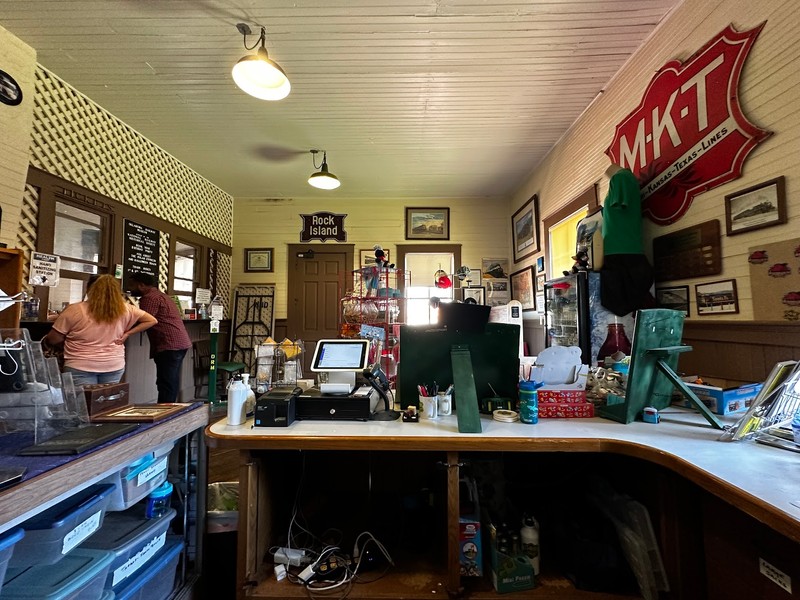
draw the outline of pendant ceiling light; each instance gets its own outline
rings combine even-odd
[[[315,169],[319,168],[319,171],[314,172],[309,178],[308,183],[314,187],[321,189],[328,190],[336,189],[340,186],[340,182],[336,176],[328,171],[326,152],[323,150],[323,160],[320,167],[316,167],[316,155],[321,151],[319,150],[313,149],[309,151],[312,153],[312,158]]]
[[[289,80],[280,66],[269,58],[265,45],[266,30],[262,26],[259,38],[253,46],[248,47],[246,39],[252,32],[248,24],[238,23],[236,28],[244,37],[244,48],[251,51],[261,42],[256,54],[243,57],[233,66],[232,75],[237,86],[247,93],[259,99],[274,101],[283,99],[289,94],[291,87]]]

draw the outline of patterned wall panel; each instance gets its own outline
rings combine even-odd
[[[31,254],[36,249],[38,221],[38,208],[39,204],[40,188],[26,184],[23,197],[23,201],[21,209],[20,218],[17,229],[16,242],[16,247],[24,251],[22,290],[31,294],[35,293],[33,287],[28,284]]]
[[[168,233],[160,232],[159,241],[159,261],[158,284],[158,289],[165,292],[169,289],[168,272],[169,274],[169,251],[170,237]]]
[[[231,245],[233,198],[44,68],[39,65],[36,72],[33,125],[31,147],[31,162],[34,166],[227,245]]]
[[[230,314],[231,277],[231,256],[227,254],[219,252],[217,255],[217,292],[223,303],[226,316]]]

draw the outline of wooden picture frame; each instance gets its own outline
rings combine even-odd
[[[405,207],[405,239],[410,240],[450,240],[450,208],[413,207]]]
[[[460,288],[462,292],[462,302],[466,302],[468,298],[474,300],[479,305],[486,305],[486,288],[483,286],[473,286],[471,287]]]
[[[376,260],[375,254],[375,250],[371,249],[360,249],[359,252],[359,267],[371,266],[375,266]],[[387,263],[391,263],[390,256],[390,250],[384,250],[385,258]]]
[[[655,289],[656,300],[659,306],[665,308],[682,311],[687,317],[690,316],[690,306],[689,285],[662,287]]]
[[[273,262],[274,248],[244,248],[244,272],[273,272]]]
[[[159,403],[155,404],[135,404],[122,407],[99,414],[92,417],[92,422],[116,422],[149,423],[159,421],[187,409],[191,405],[183,403]]]
[[[536,308],[533,267],[529,266],[511,274],[510,278],[511,292],[511,299],[519,301],[522,305],[522,311],[534,311]]]
[[[513,214],[511,218],[512,224],[512,232],[513,262],[517,263],[523,259],[534,254],[540,250],[539,230],[539,206],[538,197],[535,193],[528,201]]]
[[[787,223],[785,188],[785,180],[784,175],[776,178],[725,196],[726,232],[728,236],[734,235],[780,224]]]
[[[540,274],[537,274],[535,279],[536,283],[536,289],[535,287],[537,293],[544,292],[544,288],[546,280],[546,276],[545,272]]]
[[[734,314],[739,312],[737,289],[735,279],[724,280],[700,284],[695,285],[696,303],[698,316],[726,314]]]
[[[545,271],[545,256],[541,256],[537,258],[536,265],[536,269],[537,273],[541,273]]]

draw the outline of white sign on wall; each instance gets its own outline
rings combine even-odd
[[[33,252],[31,257],[29,281],[29,285],[52,287],[58,285],[60,268],[60,257],[53,255],[36,252]]]

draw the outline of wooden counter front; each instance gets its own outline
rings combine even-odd
[[[240,449],[240,498],[249,500],[240,506],[240,518],[237,580],[240,597],[275,598],[287,594],[285,587],[276,586],[262,568],[265,545],[275,543],[271,536],[277,531],[269,521],[270,486],[264,480],[271,468],[270,453],[288,450],[402,452],[440,452],[447,469],[447,568],[442,582],[448,594],[459,597],[465,593],[458,566],[459,466],[465,453],[540,453],[590,453],[633,457],[646,469],[648,464],[658,465],[678,475],[661,484],[662,503],[672,511],[667,537],[694,525],[677,521],[688,497],[675,494],[670,485],[686,480],[732,506],[795,544],[791,554],[796,556],[800,535],[800,458],[797,453],[748,442],[719,442],[720,431],[712,429],[701,416],[690,410],[672,408],[662,411],[659,425],[637,422],[626,425],[602,419],[541,419],[538,424],[501,423],[482,416],[482,434],[459,434],[455,415],[418,423],[372,422],[302,421],[285,428],[252,428],[252,419],[242,426],[228,426],[224,418],[206,428],[206,443],[213,448]],[[693,598],[695,581],[704,576],[695,565],[702,561],[702,532],[686,541],[669,540],[668,571],[684,570],[673,598]],[[569,587],[553,596],[561,598],[584,597]],[[412,591],[404,588],[395,597],[418,598]],[[467,592],[469,598],[491,597],[472,591]],[[399,587],[404,579],[401,574],[391,584]],[[692,508],[699,515],[699,505]]]

